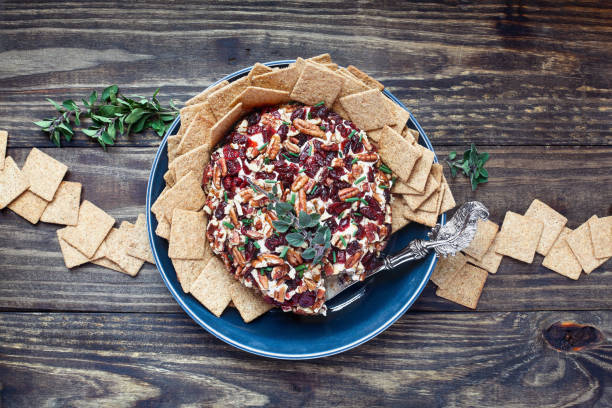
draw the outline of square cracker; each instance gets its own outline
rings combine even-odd
[[[440,214],[444,213],[448,211],[456,206],[456,203],[449,185],[443,175],[443,188],[444,192],[441,203],[439,211]]]
[[[250,84],[250,79],[246,76],[232,82],[228,85],[217,90],[208,96],[207,100],[213,113],[217,120],[219,120],[227,114],[231,109],[231,105],[232,101],[246,89]]]
[[[382,128],[386,125],[393,125],[395,120],[393,112],[389,110],[386,99],[378,90],[372,89],[369,90],[345,96],[339,99],[340,105],[348,114],[350,118],[360,129],[368,131]]]
[[[387,108],[393,118],[389,126],[395,126],[398,132],[402,133],[402,131],[406,125],[410,117],[410,113],[387,97],[384,97]]]
[[[111,229],[116,220],[94,204],[86,200],[80,206],[77,225],[64,228],[62,236],[68,243],[80,251],[86,256],[91,258],[102,243]]]
[[[337,100],[332,107],[335,111],[335,108],[340,105],[339,99],[346,96],[370,90],[365,84],[350,74],[340,69],[337,73],[345,78]]]
[[[536,252],[545,256],[553,245],[557,239],[567,222],[567,218],[562,215],[538,199],[534,199],[524,215],[540,221],[545,225]]]
[[[375,88],[381,91],[384,89],[384,85],[352,65],[349,65],[346,70],[359,79],[371,88]]]
[[[394,195],[393,199],[391,203],[392,225],[392,233],[400,230],[406,225],[411,222],[405,218],[403,214],[404,212],[404,207],[408,205],[403,201],[401,196]]]
[[[66,242],[62,237],[67,227],[65,227],[56,231],[61,250],[64,260],[66,267],[70,269],[77,266],[84,264],[88,262],[93,262],[104,257],[106,253],[106,246],[103,244],[97,249],[94,255],[90,258],[87,257],[75,248]]]
[[[22,169],[23,173],[28,180],[30,184],[29,190],[47,201],[52,201],[56,191],[64,176],[68,169],[66,165],[60,162],[36,148],[33,148],[30,152]]]
[[[232,106],[238,103],[242,103],[244,109],[248,110],[257,107],[276,105],[289,102],[291,100],[288,91],[282,91],[274,89],[249,86],[239,95],[231,103]]]
[[[217,257],[212,257],[203,269],[197,278],[190,286],[190,293],[212,313],[219,318],[231,300],[231,288],[238,285],[232,276],[226,269],[222,261]]]
[[[133,277],[137,275],[145,261],[129,255],[127,252],[131,238],[131,232],[133,228],[133,225],[123,221],[119,229],[113,228],[111,230],[106,238],[105,243],[107,247],[106,258],[118,265],[121,268],[123,272]]]
[[[168,255],[171,258],[186,259],[202,259],[205,253],[206,239],[205,233],[207,221],[202,211],[197,212],[184,210],[177,208],[173,212],[169,244]]]
[[[422,193],[418,193],[404,194],[403,198],[413,211],[419,209],[421,205],[435,193],[439,188],[441,179],[442,171],[442,166],[437,163],[428,176],[426,187]]]
[[[1,171],[4,167],[5,158],[7,145],[8,136],[8,132],[3,130],[0,130],[0,169]]]
[[[224,80],[214,85],[210,86],[200,93],[190,99],[186,103],[185,101],[185,106],[193,105],[199,103],[204,102],[211,93],[229,84],[228,80]]]
[[[11,156],[7,156],[5,162],[4,168],[0,172],[0,209],[5,207],[16,198],[26,191],[30,185],[28,180],[24,174],[20,170],[14,161]]]
[[[96,260],[94,260],[90,262],[99,266],[119,272],[123,273],[127,273],[127,272],[114,262],[105,257]]]
[[[167,140],[167,148],[168,162],[170,163],[175,160],[178,150],[178,145],[179,147],[181,141],[181,137],[177,135],[172,135],[174,136],[169,136]]]
[[[333,62],[329,53],[325,53],[306,59],[309,61],[318,62],[316,63],[325,64],[329,64],[333,63]]]
[[[40,218],[48,204],[48,202],[28,190],[27,190],[9,204],[7,207],[31,223],[36,224],[40,219]]]
[[[446,288],[437,288],[436,295],[469,308],[476,309],[478,302],[488,275],[487,271],[469,264],[466,264],[453,275],[451,280]]]
[[[505,255],[523,262],[528,263],[532,262],[544,227],[541,221],[526,217],[516,213],[508,211],[505,216],[498,238],[495,250],[498,254]]]
[[[211,129],[217,121],[211,111],[205,107],[194,118],[190,123],[189,127],[186,130],[176,150],[178,156],[179,156],[193,149],[205,145],[209,145],[210,139]]]
[[[399,133],[387,126],[385,126],[381,135],[379,146],[379,153],[383,161],[401,180],[405,181],[409,180],[410,175],[418,158],[421,156],[422,152],[403,138]]]
[[[494,274],[496,273],[503,258],[503,256],[495,252],[495,250],[497,239],[494,239],[493,243],[492,243],[487,251],[483,256],[481,260],[478,260],[466,254],[467,261],[472,264],[486,270],[490,273]]]
[[[577,228],[566,237],[566,241],[585,272],[585,273],[590,274],[595,269],[604,263],[609,258],[596,258],[594,254],[594,250],[592,242],[589,224],[598,218],[595,214],[594,216]]]
[[[452,281],[453,275],[467,263],[467,258],[463,254],[459,252],[455,256],[439,257],[436,266],[433,271],[430,280],[440,288],[447,288],[450,281]]]
[[[204,269],[204,268],[211,258],[192,260],[180,259],[171,259],[173,265],[178,279],[184,292],[189,294],[192,285]]]
[[[248,288],[237,282],[235,282],[230,288],[231,299],[238,310],[245,323],[249,323],[258,317],[264,314],[274,307],[266,302],[265,302],[261,294],[252,289]]]
[[[492,244],[499,230],[499,226],[491,221],[479,219],[477,222],[477,229],[474,237],[467,248],[462,251],[480,262],[487,252]]]
[[[210,151],[210,147],[207,145],[202,145],[176,158],[170,165],[170,171],[173,171],[175,179],[179,180],[191,171],[197,174],[203,175],[204,169],[209,162],[211,156]]]
[[[131,231],[131,239],[128,245],[127,251],[128,255],[132,256],[150,263],[155,264],[154,258],[149,243],[146,221],[146,216],[143,214],[139,214],[133,229]]]
[[[168,170],[163,176],[165,183],[166,181],[166,186],[168,186],[172,187],[176,181],[175,178],[175,172],[172,170]],[[172,164],[171,162],[170,165]]]
[[[331,108],[340,92],[344,81],[344,77],[316,64],[311,62],[307,62],[291,93],[291,99],[301,102],[307,105],[313,105],[323,101],[326,106]]]
[[[258,62],[256,62],[250,72],[248,74],[249,82],[251,82],[253,77],[271,72],[273,71],[273,69],[265,65]]]
[[[401,133],[404,138],[414,144],[418,143],[419,138],[420,134],[417,130],[409,128],[407,127],[408,126],[404,127]]]
[[[589,227],[594,251],[593,252],[596,258],[606,258],[612,256],[612,216],[611,216],[589,220]]]
[[[205,203],[206,197],[201,187],[201,177],[192,171],[190,172],[176,182],[177,183],[165,193],[160,195],[151,209],[157,217],[159,221],[162,216],[170,222],[172,219],[172,214],[175,208],[193,211],[199,211]]]
[[[434,152],[418,144],[413,144],[421,153],[421,157],[417,160],[408,180],[406,182],[407,186],[419,192],[423,192],[433,165],[435,156]]]
[[[82,187],[81,183],[76,182],[62,181],[52,201],[46,207],[40,218],[43,222],[73,226],[77,224],[78,220],[79,207]]]
[[[209,143],[209,146],[213,147],[223,140],[226,135],[233,126],[234,124],[245,112],[243,108],[242,103],[238,103],[223,117],[217,121],[211,130],[211,135]]]
[[[156,227],[155,234],[164,239],[169,240],[170,236],[170,232],[171,228],[170,224],[166,219],[162,217],[161,219],[158,219],[158,226]]]
[[[434,212],[427,212],[419,210],[413,211],[407,204],[403,209],[403,214],[405,218],[416,223],[432,227],[436,225],[438,218],[438,214]]]
[[[580,263],[573,253],[566,240],[572,231],[571,229],[564,227],[557,239],[544,258],[541,265],[547,268],[571,279],[576,280],[578,279],[582,271],[582,267]]]
[[[180,109],[180,117],[181,125],[178,132],[175,136],[180,140],[189,126],[191,122],[199,112],[206,108],[211,109],[207,101],[203,102],[197,103],[192,105],[186,106]]]
[[[253,76],[252,78],[251,85],[258,87],[275,89],[283,91],[291,92],[299,77],[301,72],[300,68],[296,66],[285,68],[273,71],[265,74]]]

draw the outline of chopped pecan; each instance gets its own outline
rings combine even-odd
[[[298,154],[300,153],[300,149],[299,146],[293,143],[289,140],[286,140],[284,143],[284,147],[289,151]]]
[[[348,187],[350,188],[345,188],[338,191],[338,195],[340,199],[344,201],[345,200],[354,197],[358,195],[360,191],[357,187]]]
[[[286,265],[277,266],[273,267],[271,274],[272,279],[278,280],[287,274],[289,270],[288,266],[285,264]]]
[[[334,158],[331,163],[331,167],[344,167],[344,159],[340,158]]]
[[[292,248],[290,248],[287,252],[286,256],[288,263],[295,267],[303,263],[303,260],[299,252]]]
[[[373,146],[372,145],[367,138],[363,138],[362,141],[362,143],[364,147],[367,151],[372,151]]]
[[[364,153],[357,155],[358,159],[365,162],[375,162],[377,161],[379,157],[377,153],[371,152],[367,153]]]
[[[368,242],[375,242],[376,240],[376,235],[378,232],[378,226],[375,224],[370,222],[366,224],[364,228],[365,232]]]
[[[319,298],[314,304],[314,305],[310,307],[314,310],[321,308],[325,300],[324,298]],[[365,274],[362,275],[365,276]]]
[[[382,241],[383,240],[387,237],[388,233],[388,229],[387,226],[383,225],[381,227],[380,225],[379,237]]]
[[[268,280],[266,275],[264,274],[265,275],[260,275],[258,276],[259,284],[262,289],[267,290],[269,286],[268,285]]]
[[[236,247],[232,247],[232,254],[234,261],[237,265],[242,265],[243,267],[246,263],[246,261],[243,255],[240,250]]]
[[[221,187],[221,170],[220,166],[215,166],[214,172],[213,175],[213,183],[215,187],[215,188],[220,189]]]
[[[266,155],[271,159],[275,159],[279,152],[281,147],[281,142],[280,137],[278,134],[274,134],[276,135],[273,135],[270,141],[266,151]]]
[[[245,235],[250,238],[254,240],[258,240],[264,238],[264,236],[261,232],[250,229],[245,231]]]
[[[355,180],[363,173],[363,169],[361,165],[355,164],[354,164],[351,169],[351,173]]]
[[[293,136],[294,137],[290,137],[289,140],[295,144],[298,144],[299,143],[299,139]]]
[[[249,205],[256,208],[265,206],[269,201],[269,199],[265,196],[258,199],[254,199],[250,200]]]
[[[338,151],[339,149],[339,144],[335,143],[331,144],[322,144],[320,148],[325,151]]]
[[[358,251],[355,253],[346,260],[345,264],[345,268],[351,268],[357,264],[357,263],[361,258],[363,254],[363,252],[362,251]]]
[[[301,189],[307,182],[309,178],[309,177],[304,174],[301,174],[300,176],[295,179],[291,186],[291,190],[295,192]]]
[[[251,189],[243,189],[238,193],[240,196],[242,200],[242,202],[246,202],[250,200],[253,196],[253,193]]]
[[[379,195],[380,194],[375,193],[374,192],[373,197],[381,206],[384,206],[385,204],[384,198]]]
[[[311,191],[315,185],[316,184],[316,180],[313,179],[309,179],[305,186],[304,185],[304,189],[307,193]]]
[[[332,275],[334,271],[333,267],[330,263],[326,263],[324,267],[325,275],[328,276]]]
[[[233,230],[231,234],[231,237],[229,242],[233,245],[237,245],[240,244],[240,235],[237,230]]]
[[[306,211],[307,207],[306,206],[306,192],[304,189],[300,189],[298,194],[298,198],[296,202],[299,206],[299,211],[296,212],[298,215],[300,210],[301,211]]]
[[[261,152],[255,147],[249,147],[247,150],[247,155],[250,157],[254,158],[258,156]]]
[[[235,227],[239,227],[240,225],[237,215],[236,210],[234,206],[232,206],[229,211],[230,218],[232,222]]]
[[[282,285],[274,294],[274,298],[276,301],[281,303],[284,302],[285,298],[286,291],[287,287],[286,285]]]
[[[281,200],[283,201],[287,201],[287,198],[290,192],[290,189],[284,189],[282,194],[281,196]]]
[[[266,253],[259,255],[258,259],[264,262],[268,265],[282,265],[285,261],[280,257],[276,255],[267,253]]]
[[[304,278],[303,281],[305,284],[308,290],[312,290],[311,291],[317,288],[317,283],[312,280],[308,278]]]
[[[326,134],[318,125],[314,124],[302,119],[297,118],[293,122],[296,129],[302,133],[310,135],[319,138],[324,139],[326,138]]]
[[[221,169],[221,174],[222,176],[226,176],[227,174],[227,165],[225,159],[222,157],[221,156],[218,160],[218,164],[220,165]]]

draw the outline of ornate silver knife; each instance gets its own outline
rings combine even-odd
[[[412,240],[405,248],[395,255],[386,256],[382,258],[382,265],[366,274],[366,279],[380,272],[395,268],[405,263],[424,258],[432,249],[440,256],[447,256],[452,255],[468,246],[475,236],[478,219],[486,220],[489,215],[487,208],[480,202],[474,201],[466,203],[459,207],[451,219],[444,225],[437,224],[428,234],[429,240]],[[345,290],[360,281],[353,281],[349,276],[342,274],[333,279],[326,279],[326,302]],[[355,300],[355,296],[353,299],[333,307],[327,307],[331,311],[338,310]]]

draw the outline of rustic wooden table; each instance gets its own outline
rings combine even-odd
[[[269,2],[231,1],[200,3],[153,1],[60,2],[0,0],[0,127],[10,132],[8,152],[21,166],[30,147],[37,146],[70,166],[68,179],[83,182],[85,196],[119,219],[133,220],[144,207],[147,176],[160,139],[151,133],[125,138],[106,153],[84,136],[58,150],[30,123],[52,113],[44,98],[76,98],[116,82],[126,93],[148,95],[161,86],[163,100],[184,101],[218,78],[253,63],[330,52],[340,65],[354,64],[380,80],[411,109],[429,135],[440,157],[473,143],[491,153],[490,182],[473,193],[465,179],[456,179],[451,186],[458,203],[477,198],[490,208],[493,221],[501,222],[507,209],[522,213],[536,196],[566,214],[573,229],[593,214],[612,214],[612,4],[608,2],[527,2],[523,7],[511,1],[446,1],[415,4],[400,2]],[[476,312],[435,297],[431,283],[407,314],[375,340],[343,354],[314,361],[288,362],[256,357],[228,346],[197,326],[174,302],[154,266],[148,265],[134,278],[90,265],[68,270],[64,267],[53,224],[32,225],[5,209],[0,214],[0,406],[152,406],[207,405],[348,406],[375,405],[430,406],[612,406],[612,261],[575,282],[539,266],[541,256],[530,266],[505,258],[498,273],[489,277]],[[577,352],[560,352],[547,347],[541,333],[553,323],[568,320],[593,326],[605,336],[602,345]]]

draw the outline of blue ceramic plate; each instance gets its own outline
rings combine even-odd
[[[362,284],[355,285],[327,303],[331,308],[346,303],[350,304],[337,311],[328,313],[327,317],[305,317],[282,312],[274,309],[251,323],[245,325],[235,308],[227,308],[221,318],[215,317],[192,296],[183,292],[168,254],[168,242],[154,234],[158,221],[150,214],[150,207],[160,194],[165,184],[162,176],[167,170],[167,137],[176,133],[181,125],[178,117],[162,141],[153,163],[148,183],[146,204],[148,233],[156,264],[167,287],[176,300],[189,316],[205,329],[220,339],[240,349],[263,356],[284,359],[310,359],[337,354],[355,347],[371,339],[383,331],[404,314],[415,301],[427,283],[436,261],[434,253],[422,260],[376,276]],[[425,238],[428,228],[412,223],[392,235],[387,249],[387,253],[395,253],[416,238]],[[421,133],[421,143],[433,151],[431,143],[411,113],[409,125]],[[229,75],[221,80],[232,81],[244,76],[250,71],[250,67]],[[282,67],[294,61],[276,61],[265,64],[276,67]],[[404,108],[406,107],[386,89],[384,94]],[[439,222],[446,222],[443,214]]]

